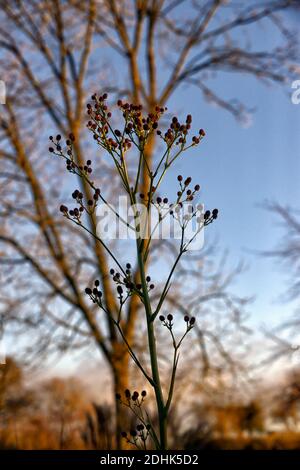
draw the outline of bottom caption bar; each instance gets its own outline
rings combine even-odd
[[[108,466],[127,468],[138,468],[144,466],[181,466],[195,468],[206,465],[212,468],[216,465],[219,469],[229,464],[232,468],[242,468],[253,465],[257,463],[265,465],[272,465],[272,469],[277,468],[282,468],[282,465],[297,464],[299,469],[300,459],[300,451],[219,451],[198,450],[186,451],[149,452],[135,451],[33,451],[15,451],[0,451],[0,464],[9,463],[22,464],[22,468],[27,466],[34,467],[36,465],[53,467],[58,464],[67,464],[72,468],[76,467],[85,468]]]

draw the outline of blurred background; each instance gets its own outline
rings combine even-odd
[[[64,162],[48,154],[49,135],[73,133],[76,139],[76,158],[79,164],[89,158],[93,161],[94,179],[107,199],[115,201],[121,190],[108,157],[97,147],[86,127],[86,104],[93,93],[107,92],[112,105],[119,99],[142,103],[147,113],[157,104],[167,106],[166,124],[175,113],[181,120],[192,113],[194,129],[205,128],[206,136],[200,146],[187,152],[173,168],[161,189],[161,195],[173,200],[177,191],[177,175],[190,176],[201,186],[200,198],[207,208],[219,208],[219,219],[205,234],[204,249],[191,253],[181,262],[165,310],[173,313],[179,332],[186,313],[197,318],[192,338],[183,348],[170,423],[171,448],[299,448],[300,377],[299,370],[300,204],[299,200],[300,148],[300,82],[299,30],[300,2],[295,0],[244,1],[152,0],[40,0],[0,1],[0,79],[5,85],[5,103],[0,105],[0,315],[2,363],[0,367],[0,448],[14,449],[111,449],[123,446],[119,433],[135,423],[115,400],[115,392],[144,388],[143,381],[130,359],[112,324],[87,300],[83,290],[96,278],[100,279],[105,301],[112,313],[117,309],[117,296],[108,271],[115,267],[101,247],[59,214],[59,205],[72,205],[72,193],[81,183],[65,171]],[[155,244],[149,271],[155,283],[152,302],[156,300],[174,258],[175,241],[159,240]],[[131,299],[124,316],[125,336],[147,363],[143,316],[136,298]],[[172,359],[169,338],[158,328],[160,363],[167,384]],[[134,263],[134,247],[127,241],[111,241],[111,247],[121,261]],[[161,146],[154,138],[146,153],[150,163],[159,160]],[[135,168],[136,156],[133,151],[128,160],[129,168]],[[151,394],[149,390],[148,406],[151,413]],[[88,188],[82,188],[87,200],[89,196]]]

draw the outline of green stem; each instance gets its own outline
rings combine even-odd
[[[165,407],[160,378],[157,356],[156,340],[155,336],[151,305],[149,297],[146,279],[144,262],[143,259],[143,243],[141,240],[137,240],[137,247],[138,261],[141,279],[146,314],[147,324],[147,330],[149,351],[151,364],[151,368],[157,407],[159,422],[160,450],[165,450],[167,447],[167,415]]]

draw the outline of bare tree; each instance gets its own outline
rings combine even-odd
[[[84,110],[87,93],[105,89],[135,102],[141,102],[149,112],[156,102],[164,105],[181,84],[191,84],[207,99],[229,111],[238,119],[243,119],[247,108],[235,100],[226,101],[211,89],[207,79],[212,74],[224,72],[249,74],[263,81],[283,83],[295,73],[296,45],[295,35],[286,27],[286,11],[297,6],[298,2],[278,0],[236,5],[219,0],[209,1],[110,1],[13,0],[0,2],[0,56],[2,76],[7,85],[7,102],[1,109],[0,155],[1,159],[1,262],[3,269],[1,302],[3,319],[18,332],[31,331],[30,347],[36,354],[89,345],[93,341],[108,363],[113,375],[115,391],[125,389],[128,384],[128,357],[113,325],[108,318],[101,322],[83,296],[81,287],[86,279],[101,277],[106,305],[112,312],[116,310],[116,302],[109,275],[109,265],[102,247],[66,225],[57,214],[57,207],[62,199],[67,181],[57,177],[61,170],[61,165],[45,156],[45,129],[54,129],[63,135],[74,134],[76,159],[79,166],[92,150],[86,143]],[[253,25],[271,22],[282,46],[271,49],[250,49],[248,42],[237,39],[236,33],[245,31],[248,38],[253,36]],[[137,297],[133,297],[127,312],[126,336],[129,343],[133,341],[138,309]],[[151,168],[156,142],[152,139],[145,151],[147,163]],[[102,178],[112,190],[110,170],[103,161]],[[82,190],[86,199],[90,199],[90,189],[83,184]],[[147,184],[147,173],[144,166],[144,188]],[[226,304],[228,296],[225,288],[222,295]],[[219,295],[213,290],[205,299]],[[121,429],[121,413],[116,428]]]
[[[277,263],[287,274],[287,288],[280,293],[282,301],[294,305],[294,313],[287,318],[283,319],[280,323],[271,330],[269,330],[265,333],[271,342],[271,355],[265,361],[280,359],[283,356],[291,355],[299,350],[299,328],[300,322],[299,315],[300,261],[300,223],[299,210],[288,206],[284,206],[278,203],[275,202],[266,204],[266,209],[274,213],[280,225],[283,229],[283,235],[281,239],[274,248],[263,252],[264,256],[273,258]]]

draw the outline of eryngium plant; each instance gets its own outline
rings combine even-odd
[[[195,317],[184,316],[185,329],[180,338],[176,338],[172,313],[161,314],[177,264],[199,232],[217,218],[218,210],[203,212],[203,205],[192,205],[200,189],[199,184],[191,188],[192,177],[177,176],[179,187],[174,203],[169,203],[168,199],[158,196],[158,190],[168,170],[187,149],[199,145],[205,134],[202,128],[197,135],[189,137],[192,119],[191,114],[186,117],[185,123],[180,123],[177,117],[173,117],[166,132],[159,128],[159,123],[167,108],[156,106],[151,114],[143,115],[142,105],[123,103],[120,99],[117,104],[123,118],[122,128],[114,129],[112,122],[112,113],[107,104],[107,94],[100,96],[93,94],[91,103],[87,104],[87,111],[89,118],[87,126],[99,146],[106,151],[112,160],[122,186],[134,211],[134,228],[136,232],[136,268],[134,272],[130,263],[123,266],[96,229],[95,220],[96,209],[99,202],[107,205],[120,218],[106,198],[101,189],[96,186],[92,178],[92,163],[89,159],[84,166],[78,165],[74,156],[76,152],[76,141],[71,133],[64,144],[60,135],[50,138],[52,145],[49,149],[50,152],[65,159],[67,170],[81,178],[83,185],[90,188],[93,198],[85,201],[83,194],[78,188],[71,194],[77,206],[70,209],[62,204],[60,208],[63,216],[87,231],[105,248],[115,265],[110,271],[116,290],[119,306],[117,314],[111,312],[105,303],[100,288],[100,281],[96,279],[93,286],[86,287],[85,291],[93,303],[98,305],[114,324],[126,346],[132,359],[154,392],[159,425],[159,429],[155,429],[145,408],[146,390],[141,392],[126,390],[117,394],[117,399],[134,413],[138,422],[136,429],[124,430],[122,434],[126,441],[145,450],[147,438],[151,438],[156,449],[167,450],[167,430],[168,414],[171,406],[181,343],[195,325]],[[150,294],[155,287],[146,271],[153,240],[153,229],[141,230],[140,210],[136,209],[137,203],[142,205],[150,219],[151,208],[161,209],[158,224],[167,216],[173,217],[180,226],[181,234],[177,257],[170,271],[155,306]],[[137,353],[127,339],[122,327],[122,315],[125,304],[131,296],[138,296],[145,314],[149,355],[150,371],[141,363]],[[164,392],[161,382],[155,331],[154,326],[156,321],[166,328],[171,335],[173,347],[173,360],[168,389]],[[161,139],[164,149],[154,169],[150,167],[146,157],[145,150],[149,141],[155,133]],[[129,171],[126,157],[131,148],[137,152],[137,164],[133,173]],[[187,227],[193,218],[197,222],[197,228],[188,240],[185,236]],[[183,203],[190,202],[189,214],[182,214]],[[146,193],[139,192],[143,180],[145,185],[145,176],[148,187]]]

